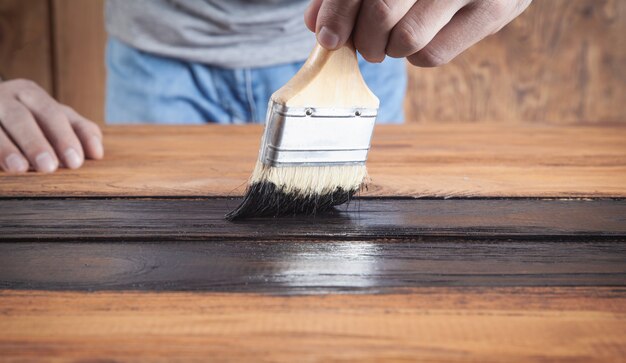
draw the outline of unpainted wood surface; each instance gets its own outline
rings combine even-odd
[[[413,289],[409,294],[387,295],[275,297],[250,294],[146,293],[68,293],[29,291],[0,291],[0,351],[4,361],[13,362],[44,357],[51,360],[90,361],[120,361],[141,359],[160,362],[183,361],[274,361],[354,361],[365,362],[384,361],[465,362],[619,362],[626,354],[626,294],[622,288],[547,288],[431,289]]]
[[[500,32],[486,39],[445,66],[431,69],[409,67],[410,80],[406,107],[409,121],[427,123],[458,122],[476,122],[527,123],[546,122],[563,124],[574,123],[626,122],[626,56],[626,2],[622,0],[535,0],[527,11]]]
[[[52,52],[49,6],[48,0],[1,0],[0,5],[0,78],[6,80],[18,78],[23,78],[35,81],[43,88],[49,92],[53,91],[53,81],[51,61],[51,50]]]
[[[0,289],[99,291],[114,290],[244,292],[287,295],[312,294],[377,293],[405,292],[417,287],[460,287],[605,286],[626,287],[626,242],[571,241],[555,243],[528,240],[512,241],[402,242],[371,239],[366,241],[294,241],[272,242],[242,241],[162,242],[144,241],[131,243],[112,240],[105,243],[41,243],[0,243]]]
[[[165,241],[195,240],[204,241],[243,241],[278,240],[295,241],[404,239],[413,240],[426,238],[435,239],[520,239],[524,240],[613,239],[626,238],[626,200],[439,200],[357,199],[331,213],[322,215],[279,218],[261,218],[236,222],[225,221],[224,216],[241,201],[236,199],[94,199],[64,199],[0,200],[0,241],[128,241],[132,240]]]
[[[371,180],[363,196],[445,197],[458,196],[489,197],[625,197],[626,191],[626,126],[581,126],[557,127],[542,125],[511,126],[488,124],[451,124],[447,125],[422,125],[380,126],[376,128],[368,164]],[[74,171],[62,170],[52,175],[31,174],[19,176],[0,175],[0,196],[242,196],[256,160],[262,131],[262,126],[223,126],[209,125],[180,127],[156,126],[126,126],[108,127],[105,131],[105,160],[97,162],[88,161],[83,168]]]

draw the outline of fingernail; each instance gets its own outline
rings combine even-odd
[[[43,152],[36,157],[35,161],[37,168],[38,172],[48,173],[52,173],[57,169],[58,165],[52,156],[47,152]]]
[[[6,171],[16,173],[23,172],[27,171],[28,167],[28,163],[20,156],[16,154],[10,154],[5,160],[8,170]]]
[[[100,140],[100,138],[94,136],[93,138],[92,136],[89,142],[90,149],[92,150],[93,154],[92,156],[97,159],[99,159],[103,157],[104,152],[102,144],[102,140]]]
[[[64,153],[66,166],[71,169],[75,169],[79,168],[82,164],[82,160],[80,156],[74,148],[68,148]]]
[[[317,36],[318,42],[324,47],[328,49],[336,49],[339,44],[340,39],[338,35],[334,32],[325,27],[322,27],[319,32]]]

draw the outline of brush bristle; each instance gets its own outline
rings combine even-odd
[[[227,220],[232,220],[257,217],[274,217],[292,215],[315,215],[329,210],[350,200],[353,195],[358,192],[367,176],[366,165],[310,166],[280,167],[268,166],[258,161],[251,178],[243,202],[233,211],[226,216]]]

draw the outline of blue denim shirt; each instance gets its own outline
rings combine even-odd
[[[192,124],[215,123],[225,124],[264,123],[270,96],[287,82],[302,66],[303,62],[299,62],[268,67],[227,69],[149,54],[134,48],[110,36],[107,48],[106,122],[110,124],[137,123],[170,124]],[[370,64],[360,58],[359,63],[364,78],[368,85],[381,101],[378,123],[400,123],[404,121],[403,106],[407,80],[405,60],[389,58],[380,64]]]

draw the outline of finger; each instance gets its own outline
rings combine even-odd
[[[60,157],[65,167],[72,169],[76,169],[83,165],[84,159],[84,154],[81,144],[71,126],[68,117],[63,113],[59,104],[49,95],[38,87],[29,87],[24,90],[19,92],[17,96],[18,100],[24,104],[33,114],[39,126],[55,150],[58,157]]]
[[[317,17],[323,0],[311,0],[305,12],[304,21],[305,19],[305,25],[313,32],[317,31],[316,30]]]
[[[316,30],[318,42],[325,48],[331,50],[338,49],[346,43],[352,33],[359,10],[361,4],[361,0],[323,0],[320,7],[317,17]]]
[[[441,0],[419,0],[410,10],[398,23],[391,32],[387,46],[386,52],[390,57],[401,58],[414,54],[425,47],[445,25],[449,23],[455,14],[467,4],[469,0],[439,1]]]
[[[391,31],[394,27],[412,7],[417,0],[365,0],[362,5],[359,14],[354,33],[354,38],[355,46],[366,60],[372,62],[382,62],[385,57],[388,39]]]
[[[103,138],[100,128],[94,123],[88,120],[79,114],[73,109],[62,104],[62,109],[70,121],[72,127],[83,147],[86,157],[90,159],[102,159],[104,155]]]
[[[468,6],[460,10],[442,30],[434,37],[432,41],[421,50],[407,58],[410,63],[417,66],[426,67],[434,67],[446,64],[458,55],[490,34],[492,34],[502,26],[502,14],[498,14],[505,11],[504,8],[493,7],[487,9],[480,5],[478,6]],[[497,3],[491,1],[488,3]]]
[[[11,173],[23,173],[27,171],[29,166],[28,162],[21,154],[19,150],[6,134],[2,128],[0,128],[0,165],[4,171]]]
[[[16,100],[4,103],[0,109],[0,123],[10,138],[14,141],[37,171],[48,173],[54,172],[58,167],[59,162],[52,147],[49,143],[30,111],[21,103]]]

